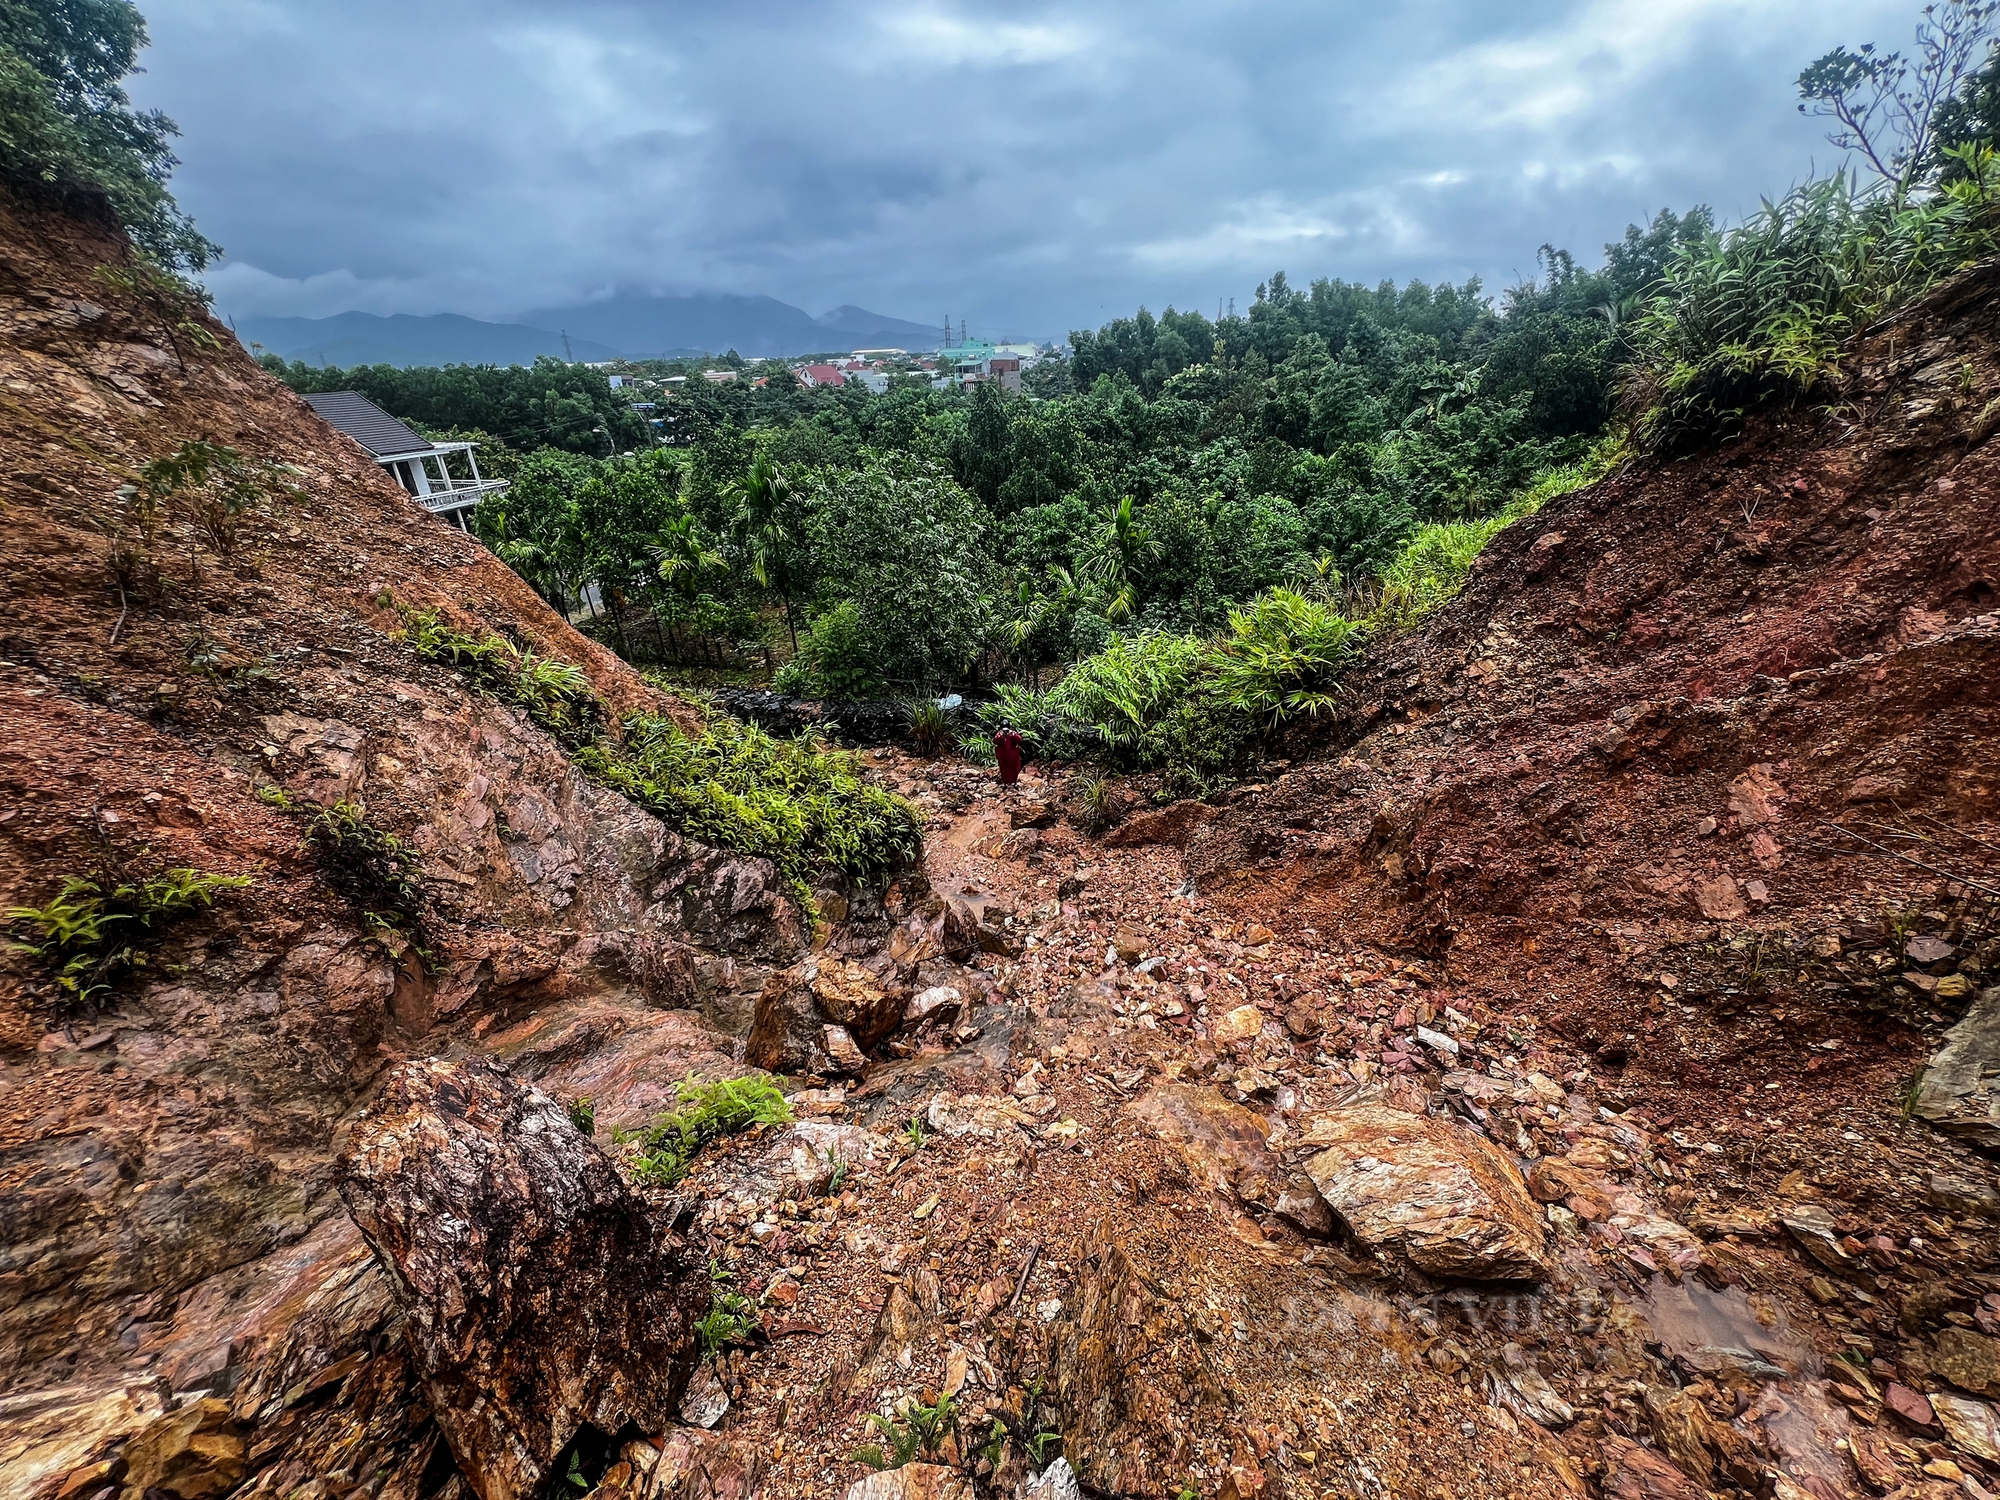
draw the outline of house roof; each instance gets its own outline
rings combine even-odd
[[[433,444],[356,391],[307,394],[304,399],[328,423],[355,440],[375,458],[431,452]]]

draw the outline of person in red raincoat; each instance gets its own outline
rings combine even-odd
[[[1016,783],[1023,761],[1023,738],[1011,727],[1004,727],[995,735],[993,743],[1003,785],[1012,785]]]

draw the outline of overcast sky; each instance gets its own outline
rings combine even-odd
[[[921,321],[965,317],[976,336],[1047,336],[1148,307],[1245,305],[1262,278],[1483,278],[1492,291],[1534,272],[1537,246],[1550,240],[1593,262],[1628,221],[1704,200],[1731,217],[1836,155],[1796,111],[1792,80],[1803,64],[1838,42],[1907,43],[1917,7],[1871,0],[1321,0],[1317,3],[863,3],[829,0],[622,4],[601,0],[141,0],[154,42],[131,92],[183,126],[178,198],[229,255],[210,279],[229,313],[458,312],[491,319],[624,289],[764,293],[820,313],[842,302]]]

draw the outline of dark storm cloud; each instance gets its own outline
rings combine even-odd
[[[1904,42],[1915,10],[1880,0],[1556,0],[1290,5],[915,3],[767,0],[729,6],[448,0],[142,0],[156,42],[133,92],[183,125],[180,199],[231,253],[212,281],[230,312],[456,311],[491,317],[622,290],[766,292],[818,312],[843,301],[926,321],[950,312],[988,334],[1053,334],[1146,304],[1212,307],[1269,275],[1515,280],[1548,240],[1593,258],[1630,220],[1702,200],[1734,215],[1833,156],[1793,108],[1790,80],[1804,62],[1839,41]]]

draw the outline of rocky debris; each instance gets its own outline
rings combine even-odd
[[[2000,1221],[2000,1191],[1989,1185],[1962,1175],[1947,1173],[1932,1173],[1926,1196],[1932,1205],[1963,1216]]]
[[[551,1466],[585,1423],[608,1435],[631,1423],[656,1432],[671,1423],[694,1362],[693,1322],[708,1309],[708,1275],[648,1215],[606,1156],[576,1130],[565,1108],[488,1061],[405,1063],[387,1076],[377,1100],[355,1126],[343,1152],[341,1192],[367,1241],[391,1276],[431,1408],[479,1500],[526,1500],[540,1493]]]
[[[681,1421],[695,1428],[712,1429],[722,1420],[729,1408],[729,1397],[711,1362],[704,1362],[696,1371],[680,1401],[679,1416]]]
[[[2000,1152],[2000,985],[1984,989],[1966,1014],[1947,1034],[1944,1045],[1931,1060],[1920,1079],[1911,1104],[1912,1113],[1941,1130],[1985,1150]]]
[[[1723,1481],[1752,1492],[1760,1487],[1763,1464],[1749,1436],[1711,1414],[1700,1397],[1708,1389],[1678,1389],[1659,1385],[1645,1387],[1641,1401],[1656,1444],[1689,1476],[1710,1488]]]
[[[1549,1271],[1540,1216],[1513,1161],[1461,1124],[1405,1112],[1380,1101],[1361,1101],[1310,1118],[1300,1134],[1300,1145],[1320,1148],[1302,1164],[1323,1199],[1360,1242],[1376,1253],[1397,1252],[1427,1274],[1489,1280],[1535,1280]]]
[[[1275,1212],[1309,1235],[1327,1236],[1334,1230],[1333,1215],[1307,1177],[1286,1167],[1269,1146],[1270,1122],[1254,1109],[1229,1102],[1213,1087],[1168,1083],[1151,1088],[1126,1106],[1123,1113],[1174,1148],[1196,1180],[1246,1205]]]
[[[1813,1203],[1800,1203],[1781,1210],[1780,1222],[1800,1248],[1815,1261],[1833,1271],[1846,1272],[1853,1267],[1853,1258],[1843,1245],[1833,1216],[1823,1206]]]
[[[128,1443],[123,1452],[127,1493],[135,1497],[161,1492],[181,1500],[205,1500],[230,1493],[243,1479],[247,1468],[247,1444],[226,1400],[201,1398],[155,1420]]]
[[[1031,1476],[1022,1487],[1019,1500],[1081,1500],[1081,1490],[1074,1470],[1066,1458],[1058,1457],[1040,1474]]]
[[[1602,1444],[1606,1465],[1603,1493],[1609,1500],[1707,1500],[1708,1492],[1705,1486],[1692,1480],[1664,1455],[1614,1434],[1606,1437]]]
[[[1503,1346],[1488,1377],[1488,1388],[1494,1403],[1546,1428],[1558,1429],[1569,1425],[1576,1417],[1575,1409],[1558,1394],[1519,1343],[1509,1342]]]
[[[698,1428],[674,1427],[660,1437],[636,1439],[625,1444],[592,1493],[592,1500],[757,1500],[763,1468],[761,1457],[753,1446]]]
[[[968,1477],[958,1469],[936,1464],[914,1463],[871,1474],[851,1485],[845,1493],[845,1500],[974,1500],[974,1490]]]
[[[2000,1415],[1993,1406],[1983,1402],[1941,1394],[1933,1398],[1932,1406],[1951,1443],[1962,1452],[1987,1461],[2000,1463]]]

